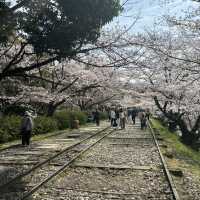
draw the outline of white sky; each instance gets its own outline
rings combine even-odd
[[[200,7],[200,3],[190,0],[129,0],[129,3],[126,5],[124,15],[123,13],[121,17],[116,18],[113,23],[118,23],[121,25],[129,25],[133,22],[134,18],[134,16],[140,16],[140,18],[137,22],[137,23],[134,27],[134,32],[139,32],[144,30],[144,28],[151,28],[153,27],[155,22],[159,23],[159,18],[160,20],[163,15],[169,15],[179,17],[184,17],[187,10],[191,11]]]

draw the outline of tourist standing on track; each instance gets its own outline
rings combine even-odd
[[[119,112],[120,124],[121,129],[125,129],[125,119],[126,121],[125,116],[125,112],[122,107]]]
[[[114,110],[115,109],[111,109],[110,113],[111,123],[111,127],[115,127],[116,121],[116,114]]]
[[[146,116],[144,112],[139,112],[138,114],[139,120],[140,118],[141,130],[146,129]]]
[[[97,108],[94,113],[94,121],[95,121],[97,126],[101,125],[100,124],[100,114]]]
[[[116,118],[117,128],[121,127],[120,126],[120,123],[119,110],[117,107],[115,110]]]
[[[147,120],[149,120],[151,112],[150,114],[150,111],[148,107],[145,112],[145,113]]]
[[[108,118],[108,122],[112,121],[111,120],[111,111],[107,110],[106,113],[107,111]]]
[[[22,144],[23,146],[31,144],[30,143],[31,133],[32,133],[33,127],[34,126],[33,123],[32,117],[30,113],[27,111],[26,111],[22,120],[21,125],[21,130]]]
[[[133,109],[131,113],[131,116],[133,124],[135,124],[135,119],[137,114],[136,109]]]

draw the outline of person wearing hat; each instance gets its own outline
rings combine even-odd
[[[22,145],[25,146],[25,145],[29,145],[30,143],[31,134],[33,129],[33,121],[31,115],[28,111],[25,111],[24,117],[23,117],[21,125],[21,129],[22,141]]]

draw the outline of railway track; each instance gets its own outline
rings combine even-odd
[[[36,191],[44,184],[58,174],[72,163],[76,159],[105,137],[113,132],[109,130],[109,127],[108,127],[70,146],[51,157],[38,164],[32,168],[17,176],[12,179],[8,182],[0,186],[0,200],[10,200],[21,199],[19,200],[27,199],[30,195]]]
[[[163,165],[163,169],[165,173],[165,175],[169,183],[170,189],[171,189],[174,200],[180,200],[179,194],[178,193],[176,189],[176,187],[171,176],[166,163],[164,158],[160,149],[159,144],[157,140],[153,129],[151,125],[151,122],[148,122],[148,127],[149,125],[150,131],[151,133],[156,146],[158,150],[161,161]]]
[[[41,142],[32,142],[29,147],[23,147],[20,145],[13,145],[5,149],[0,152],[0,171],[3,166],[4,172],[0,175],[3,179],[0,180],[0,185],[6,182],[19,174],[25,173],[30,169],[38,166],[50,157],[55,156],[66,149],[80,141],[98,132],[102,129],[106,127],[106,123],[102,128],[97,127],[83,128],[78,131],[72,132],[64,132],[56,137],[51,138],[52,136],[46,138]],[[6,172],[9,172],[8,176],[7,177]]]
[[[127,129],[116,131],[107,129],[82,143],[63,154],[60,159],[57,157],[31,175],[29,174],[18,181],[12,182],[4,193],[4,197],[0,199],[9,200],[17,200],[31,199],[38,200],[42,199],[55,200],[61,199],[72,200],[77,199],[86,200],[111,200],[115,199],[132,200],[180,200],[179,196],[159,147],[159,145],[150,123],[148,130],[142,132],[139,128],[139,123],[135,126],[129,125]],[[14,198],[11,199],[8,193],[13,193]],[[15,183],[15,189],[12,188],[13,183]],[[21,180],[24,185],[20,184]]]
[[[72,200],[76,199],[91,200],[110,200],[114,199],[129,200],[179,200],[179,197],[166,165],[154,134],[148,130],[144,131],[141,131],[138,125],[133,128],[138,133],[133,134],[133,129],[128,134],[127,131],[117,131],[107,137],[91,149],[81,158],[77,159],[72,166],[53,182],[49,183],[32,198],[37,200],[42,199],[61,199]],[[59,193],[59,198],[54,195]],[[136,151],[139,146],[140,151]],[[148,157],[143,157],[145,153]],[[124,154],[128,154],[126,158]],[[141,162],[142,158],[145,162]],[[95,179],[95,182],[90,181]],[[148,128],[152,131],[151,127]]]
[[[8,150],[16,147],[20,147],[22,145],[20,144],[12,144],[14,145],[10,145],[5,147],[1,147],[0,149],[0,153],[6,150]],[[56,133],[45,137],[42,138],[44,139],[51,138],[61,134],[65,132],[63,131],[57,131]],[[33,142],[35,142],[39,140],[40,139],[34,139]]]

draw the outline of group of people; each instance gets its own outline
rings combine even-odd
[[[109,113],[109,119],[111,122],[111,127],[125,129],[125,125],[128,118],[130,118],[132,119],[132,123],[135,124],[136,120],[135,122],[137,115],[140,120],[141,128],[142,130],[146,128],[147,126],[147,118],[148,120],[150,116],[150,112],[149,109],[146,109],[144,113],[144,111],[139,111],[139,112],[135,109],[133,109],[129,112],[125,109],[121,107],[122,108],[111,108],[111,109]],[[30,143],[31,134],[33,129],[33,117],[30,113],[26,111],[22,120],[21,127],[21,133],[22,141],[22,145],[25,146],[29,145]],[[100,124],[100,113],[98,109],[96,109],[93,113],[93,119],[97,126],[101,125]]]
[[[117,109],[115,108],[110,109],[109,118],[111,122],[111,127],[125,129],[125,125],[126,121],[131,118],[133,124],[137,123],[136,122],[136,117],[138,117],[140,121],[141,130],[146,129],[147,125],[147,120],[149,120],[150,114],[150,110],[148,109],[147,108],[144,112],[143,110],[139,111],[137,109],[133,109],[128,111],[128,110],[121,108]]]
[[[122,108],[118,108],[120,109],[111,109],[110,111],[109,118],[111,122],[111,127],[117,127],[115,128],[119,127],[117,128],[121,127],[121,129],[125,129],[126,115],[125,110]]]

